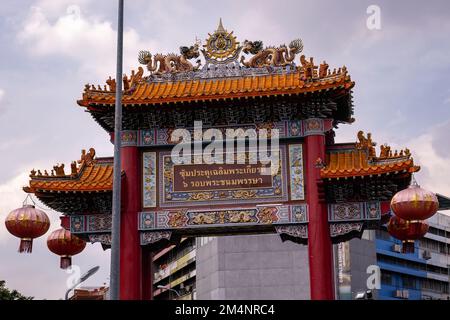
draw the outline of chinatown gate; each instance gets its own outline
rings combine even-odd
[[[326,62],[316,65],[313,59],[305,57],[301,39],[279,47],[264,47],[262,41],[238,42],[232,31],[228,32],[220,22],[217,30],[208,35],[206,42],[180,48],[180,54],[153,54],[144,50],[139,53],[139,63],[146,65],[119,80],[123,82],[123,130],[120,137],[122,144],[122,195],[120,261],[120,299],[152,299],[152,254],[186,236],[224,235],[278,233],[282,239],[308,245],[311,299],[334,299],[334,285],[332,244],[361,236],[364,229],[378,228],[389,215],[389,201],[395,193],[409,186],[412,173],[419,169],[413,162],[408,149],[393,152],[384,144],[378,154],[370,134],[358,133],[355,143],[334,143],[335,130],[339,124],[353,123],[352,90],[354,86],[346,67],[331,70]],[[105,250],[111,243],[111,227],[113,158],[98,158],[92,148],[71,164],[70,172],[66,173],[63,165],[56,165],[51,172],[31,171],[30,182],[24,190],[35,195],[48,206],[62,213],[62,226],[73,234],[91,243],[100,242]],[[249,149],[244,153],[245,163],[204,164],[196,151],[189,158],[193,164],[178,164],[170,154],[179,140],[173,138],[175,129],[187,129],[193,140],[212,127],[225,135],[227,129],[240,129],[238,136],[249,144],[257,137],[246,133],[279,130],[279,170],[269,175],[262,175],[259,154]],[[79,105],[114,139],[114,112],[116,80],[110,77],[104,86],[86,85]],[[194,121],[201,121],[202,131],[194,130]]]

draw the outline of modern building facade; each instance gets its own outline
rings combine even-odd
[[[196,246],[196,238],[183,238],[178,246],[173,245],[155,254],[153,258],[154,267],[153,282],[153,295],[154,299],[160,300],[174,299],[191,300],[196,298],[196,257],[197,253]]]
[[[232,300],[251,299],[310,299],[307,247],[289,242],[283,242],[275,235],[253,235],[249,236],[208,237],[184,239],[178,247],[172,246],[155,255],[154,293],[155,299],[223,299]],[[449,299],[450,267],[450,216],[443,213],[439,213],[427,221],[430,226],[429,231],[424,238],[415,242],[415,252],[410,254],[401,253],[401,242],[389,235],[385,229],[365,231],[360,239],[354,239],[334,245],[335,285],[335,298],[343,300],[354,299],[358,294],[370,289],[374,299],[396,300]]]
[[[154,283],[153,287],[155,299],[195,299],[210,300],[225,299],[229,300],[288,299],[310,299],[309,285],[308,254],[307,247],[290,242],[282,242],[277,235],[250,235],[245,236],[205,237],[183,239],[180,245],[170,247],[161,251],[154,256]]]
[[[386,230],[382,230],[376,231],[377,235],[376,243],[377,263],[381,269],[381,288],[379,292],[380,299],[408,299],[412,300],[429,299],[449,299],[450,263],[450,217],[444,213],[439,213],[428,220],[430,226],[429,231],[424,238],[415,242],[415,252],[408,254],[401,253],[401,249],[400,242],[389,235]]]
[[[288,241],[283,243],[278,235],[253,235],[249,236],[237,236],[206,238],[198,238],[197,243],[197,299],[252,300],[259,300],[272,299],[289,300],[310,299],[309,281],[308,252],[307,246],[296,244]]]

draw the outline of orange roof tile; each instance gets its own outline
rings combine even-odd
[[[32,176],[28,187],[24,187],[24,191],[29,193],[44,192],[104,192],[112,190],[113,178],[113,165],[112,161],[98,161],[98,159],[88,164],[83,164],[76,176]]]
[[[327,166],[321,170],[321,178],[344,178],[360,176],[366,176],[406,171],[410,173],[418,171],[419,167],[414,165],[413,160],[406,157],[402,157],[392,158],[383,162],[369,161],[367,154],[361,150],[355,150],[351,151],[346,151],[330,152],[327,156],[327,161],[326,159]]]
[[[326,164],[321,170],[321,177],[330,179],[333,178],[345,178],[386,174],[402,172],[412,173],[420,170],[420,166],[415,166],[409,149],[392,152],[391,147],[386,144],[380,146],[380,153],[377,158],[375,148],[376,144],[372,140],[371,133],[368,133],[366,138],[363,131],[358,131],[358,142],[351,144],[336,144],[330,147],[326,155]],[[323,166],[323,161],[319,158],[317,164]]]
[[[195,79],[172,82],[148,82],[143,78],[136,86],[128,91],[124,92],[123,99],[123,105],[144,104],[154,104],[202,100],[225,99],[245,97],[268,96],[286,94],[296,94],[341,88],[349,90],[354,86],[354,83],[346,71],[339,73],[330,75],[323,78],[314,78],[308,81],[304,81],[300,72],[239,77],[234,78]],[[83,99],[78,101],[79,106],[100,105],[113,105],[115,100],[115,95],[114,91],[93,89],[88,86],[83,94]]]

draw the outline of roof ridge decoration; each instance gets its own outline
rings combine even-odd
[[[380,153],[377,157],[375,149],[376,143],[372,141],[371,133],[368,133],[366,138],[363,131],[359,131],[357,136],[358,140],[354,145],[354,149],[344,149],[328,150],[327,157],[326,165],[321,159],[317,159],[316,166],[321,168],[321,174],[322,178],[329,178],[352,177],[379,174],[388,174],[392,172],[407,172],[411,173],[419,171],[420,167],[415,165],[409,149],[407,147],[403,150],[392,152],[391,147],[386,144],[380,146]]]
[[[96,153],[94,148],[90,148],[87,154],[85,149],[81,150],[81,156],[79,160],[71,162],[71,173],[66,175],[64,168],[64,163],[54,165],[50,175],[46,169],[43,174],[41,170],[32,169],[29,176],[32,180],[35,179],[41,179],[52,178],[50,179],[59,178],[77,178],[79,174],[83,171],[85,167],[92,166],[97,163],[97,159],[95,157],[95,153]]]
[[[377,143],[372,141],[371,133],[367,133],[367,139],[365,136],[363,131],[359,131],[357,135],[358,141],[355,145],[357,150],[363,150],[367,152],[368,157],[369,161],[372,161],[373,163],[390,162],[398,160],[399,161],[411,159],[412,161],[410,149],[406,148],[399,151],[398,150],[392,151],[390,146],[386,144],[380,145],[380,153],[378,157],[376,154],[375,147]]]
[[[185,46],[180,47],[180,55],[171,53],[166,55],[159,54],[153,55],[148,51],[144,50],[139,52],[138,61],[146,66],[151,75],[146,79],[151,82],[185,80],[192,78],[206,78],[229,77],[287,72],[295,70],[296,66],[294,60],[297,54],[303,51],[303,43],[301,39],[296,39],[290,42],[289,47],[283,44],[278,47],[271,46],[264,48],[262,41],[253,41],[245,40],[241,46],[232,31],[228,32],[223,26],[222,19],[220,19],[218,27],[206,40],[203,49],[199,50],[201,43],[197,40],[195,44],[189,47]],[[196,67],[189,61],[199,57],[200,50],[205,60],[203,67],[200,60],[196,60]],[[252,55],[247,61],[246,55]],[[245,54],[240,57],[241,51]],[[302,56],[304,60],[302,63],[307,60]]]
[[[212,34],[208,34],[208,38],[203,46],[202,53],[206,61],[204,67],[201,69],[205,70],[215,65],[229,65],[229,67],[235,66],[239,68],[238,57],[242,49],[242,47],[238,41],[236,41],[236,36],[233,35],[233,31],[229,32],[224,28],[222,22],[221,17],[219,23],[217,30]]]
[[[140,51],[138,55],[138,62],[145,65],[150,74],[144,75],[144,68],[139,66],[137,71],[132,71],[131,76],[124,75],[122,80],[125,100],[129,97],[129,101],[134,103],[142,98],[142,90],[150,92],[152,86],[167,85],[172,89],[163,96],[156,91],[152,96],[152,100],[165,101],[169,98],[189,96],[205,96],[206,87],[198,85],[177,86],[177,83],[188,82],[194,83],[201,80],[212,81],[227,80],[233,91],[236,84],[230,83],[235,80],[263,77],[277,78],[277,81],[252,81],[256,83],[266,83],[269,91],[278,90],[284,90],[284,80],[291,77],[295,80],[297,89],[316,91],[333,86],[339,86],[345,83],[352,87],[353,83],[346,67],[331,70],[325,60],[319,65],[315,64],[313,57],[307,57],[302,53],[304,45],[301,39],[296,39],[290,42],[288,46],[283,44],[277,47],[272,46],[264,47],[262,40],[252,41],[246,40],[242,43],[238,42],[232,31],[226,31],[220,18],[218,27],[213,33],[209,34],[203,45],[199,39],[192,46],[180,46],[180,54],[153,54],[148,51]],[[116,79],[109,77],[103,86],[98,85],[86,84],[83,95],[83,99],[78,101],[79,105],[86,106],[95,101],[105,104],[109,98],[113,99],[116,88]],[[259,87],[255,88],[246,86],[241,90],[261,91]],[[203,66],[200,58],[201,54],[204,59]],[[278,84],[278,77],[283,80]],[[180,93],[180,88],[186,91]]]

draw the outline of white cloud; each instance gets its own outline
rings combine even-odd
[[[435,127],[424,134],[415,138],[408,143],[412,152],[416,164],[421,166],[421,169],[416,176],[419,184],[428,190],[448,196],[450,195],[450,171],[449,169],[450,157],[447,151],[448,148],[448,131],[444,137],[440,135],[445,132],[439,128],[449,127],[450,123],[448,120],[448,122]],[[447,144],[447,145],[436,144],[436,141],[441,141],[444,140]],[[443,154],[439,148],[444,148],[446,152]]]
[[[79,72],[87,79],[94,77],[102,81],[110,75],[115,75],[116,47],[116,30],[114,30],[110,21],[100,19],[94,16],[84,15],[79,5],[68,5],[65,12],[52,22],[47,11],[48,6],[41,7],[38,2],[36,6],[31,7],[29,14],[17,36],[20,43],[26,46],[30,55],[37,57],[54,56],[58,59],[67,58],[80,64]],[[143,48],[150,47],[149,43],[144,44],[135,29],[127,28],[124,32],[124,72],[127,73],[137,66],[137,52]]]

